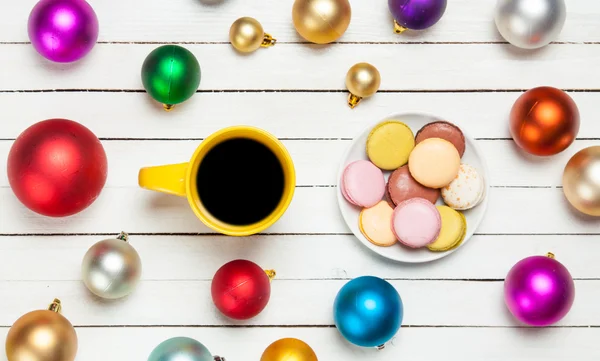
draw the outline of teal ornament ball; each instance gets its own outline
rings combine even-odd
[[[383,348],[386,342],[392,339],[398,331],[401,325],[403,316],[403,305],[399,294],[391,284],[380,278],[369,276],[364,276],[352,280],[345,284],[339,292],[334,302],[334,319],[336,327],[345,339],[354,344],[363,347],[374,347]]]
[[[201,77],[201,70],[197,59],[190,51],[180,46],[174,45],[165,45],[156,49],[149,54],[143,63],[141,75],[143,86],[150,96],[157,101],[163,104],[166,110],[171,110],[174,105],[184,102],[193,96],[196,92],[200,83]]]
[[[185,337],[175,337],[162,342],[153,350],[148,359],[148,361],[225,361],[225,359],[218,356],[213,356],[203,344],[191,338]]]

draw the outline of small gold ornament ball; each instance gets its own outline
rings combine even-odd
[[[249,53],[255,51],[261,47],[265,37],[265,33],[263,27],[256,19],[249,17],[243,17],[236,20],[231,26],[229,36],[232,46],[237,50],[244,53]]]
[[[348,0],[295,0],[292,13],[294,26],[299,34],[305,39],[310,42],[318,44],[325,44],[333,42],[340,38],[345,32],[350,24],[351,16],[351,7]]]
[[[368,63],[358,63],[351,67],[346,76],[346,86],[350,93],[349,104],[352,108],[358,104],[362,98],[370,97],[378,91],[381,83],[381,77],[379,71],[372,65]]]
[[[569,161],[566,166],[563,175],[563,190],[566,197],[573,207],[585,214],[592,216],[600,216],[600,146],[593,146],[584,149],[575,154]]]
[[[6,341],[6,353],[8,361],[74,361],[78,346],[77,335],[71,323],[63,316],[58,312],[59,308],[56,311],[52,310],[39,310],[27,313],[17,320],[9,330]]]
[[[293,338],[285,338],[274,342],[268,346],[261,357],[260,361],[318,361],[316,354],[310,346],[303,341]]]

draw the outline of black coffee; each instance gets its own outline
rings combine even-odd
[[[197,189],[203,205],[214,217],[223,222],[234,225],[249,225],[265,219],[278,206],[284,191],[284,174],[282,166],[275,154],[266,146],[254,140],[243,138],[235,138],[223,142],[217,145],[208,152],[200,164],[197,176]]]

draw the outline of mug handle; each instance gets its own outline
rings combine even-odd
[[[150,190],[179,196],[186,197],[186,176],[189,163],[181,163],[179,164],[174,164],[143,168],[139,170],[138,181],[140,187]]]

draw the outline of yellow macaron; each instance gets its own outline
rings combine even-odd
[[[463,214],[447,206],[438,205],[437,208],[441,217],[441,229],[438,237],[435,242],[427,246],[429,250],[439,252],[451,250],[461,244],[465,237],[467,228],[466,218]]]
[[[411,129],[404,123],[397,121],[386,121],[377,125],[370,133],[367,140],[366,147],[367,154],[372,163],[381,169],[386,170],[394,170],[406,164],[415,145],[414,135]]]
[[[366,237],[368,241],[378,246],[387,247],[394,245],[397,241],[397,240],[391,228],[391,221],[393,212],[393,208],[385,201],[381,201],[371,208],[364,208],[359,215],[359,227],[362,234]]]

